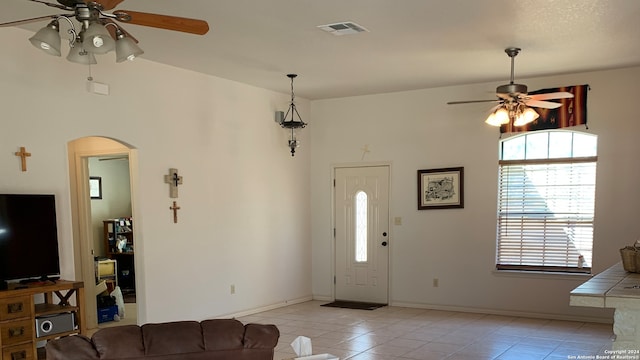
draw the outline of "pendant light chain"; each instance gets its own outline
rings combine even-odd
[[[293,83],[295,76],[291,76],[291,103],[294,104],[295,95],[294,92],[294,87]]]

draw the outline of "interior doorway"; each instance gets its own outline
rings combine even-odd
[[[95,188],[91,188],[91,220],[93,231],[93,240],[94,258],[104,264],[113,264],[108,267],[103,266],[103,274],[99,274],[99,280],[104,280],[110,293],[118,287],[125,303],[135,303],[136,292],[135,285],[135,239],[133,235],[134,222],[132,214],[130,184],[129,159],[127,154],[88,157],[90,181],[95,182]]]
[[[384,304],[388,304],[389,270],[389,166],[340,167],[335,169],[334,213],[335,223],[335,300],[341,300]]]
[[[134,240],[138,231],[133,225],[135,189],[134,180],[136,172],[137,152],[129,145],[112,139],[97,137],[87,137],[68,142],[70,180],[72,204],[73,239],[76,277],[85,283],[86,324],[88,329],[98,328],[98,313],[97,294],[104,291],[104,283],[98,280],[98,267],[97,260],[113,258],[110,254],[109,235],[114,236],[112,241],[115,245],[116,233],[107,233],[107,223],[122,220],[131,234],[129,243],[119,248],[126,261],[115,258],[117,265],[113,281],[109,282],[107,293],[113,291],[117,285],[124,298],[126,293],[128,302],[125,306],[125,316],[123,320],[127,323],[137,323],[138,305],[138,293],[135,278]],[[126,283],[127,288],[125,293],[120,286]],[[111,325],[104,321],[100,326]]]

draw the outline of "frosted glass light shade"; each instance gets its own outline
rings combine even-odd
[[[97,22],[93,22],[84,32],[82,42],[85,50],[92,53],[97,54],[104,54],[115,49],[115,40],[111,36],[107,29],[101,24]]]
[[[61,39],[59,33],[59,23],[55,20],[49,24],[45,27],[41,29],[33,36],[29,40],[36,48],[40,49],[49,54],[55,56],[61,56],[60,48],[61,46]]]
[[[97,64],[96,57],[92,53],[85,51],[81,42],[77,41],[74,46],[70,50],[67,59],[68,61],[80,64],[87,65],[92,64]]]
[[[514,121],[514,126],[522,126],[532,122],[539,117],[539,115],[536,111],[531,108],[526,108],[523,112],[518,115]]]
[[[507,110],[503,108],[501,108],[489,115],[489,117],[484,121],[488,124],[492,126],[501,126],[501,125],[509,123],[510,119],[509,118],[509,114]]]
[[[116,61],[119,63],[128,60],[132,61],[137,57],[145,53],[131,38],[127,37],[121,37],[116,42]]]

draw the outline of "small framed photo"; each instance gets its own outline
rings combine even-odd
[[[90,196],[91,199],[102,199],[102,188],[101,177],[96,177],[92,176],[89,180],[89,184]]]
[[[453,167],[451,168],[446,168],[418,170],[418,210],[457,208],[464,208],[464,167]]]

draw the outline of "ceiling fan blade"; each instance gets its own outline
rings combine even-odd
[[[127,23],[164,29],[202,35],[206,34],[209,30],[209,26],[206,21],[194,19],[171,16],[147,13],[124,10],[119,10],[113,13],[118,17],[119,20]],[[130,20],[120,20],[125,18],[130,15]]]
[[[101,5],[104,11],[105,10],[109,10],[113,9],[125,0],[84,0],[86,4],[87,3],[95,2]]]
[[[455,101],[447,102],[448,105],[464,104],[471,103],[476,103],[495,102],[499,102],[502,100],[496,99],[492,100],[478,100],[460,101]]]
[[[527,106],[534,107],[549,109],[553,109],[561,107],[562,105],[561,103],[545,101],[535,100],[531,99],[529,100],[525,100],[524,102]]]
[[[553,92],[553,93],[531,94],[526,96],[526,98],[536,100],[548,100],[555,99],[572,98],[575,96],[574,95],[568,92]]]
[[[23,24],[40,21],[46,19],[54,19],[58,16],[54,15],[47,15],[49,16],[44,16],[35,18],[25,19],[9,22],[4,23],[0,23],[0,27],[8,27]]]
[[[73,7],[69,6],[66,6],[66,4],[59,4],[51,3],[46,1],[38,0],[27,0],[30,1],[35,2],[43,4],[47,6],[61,9],[66,10],[73,10]]]

